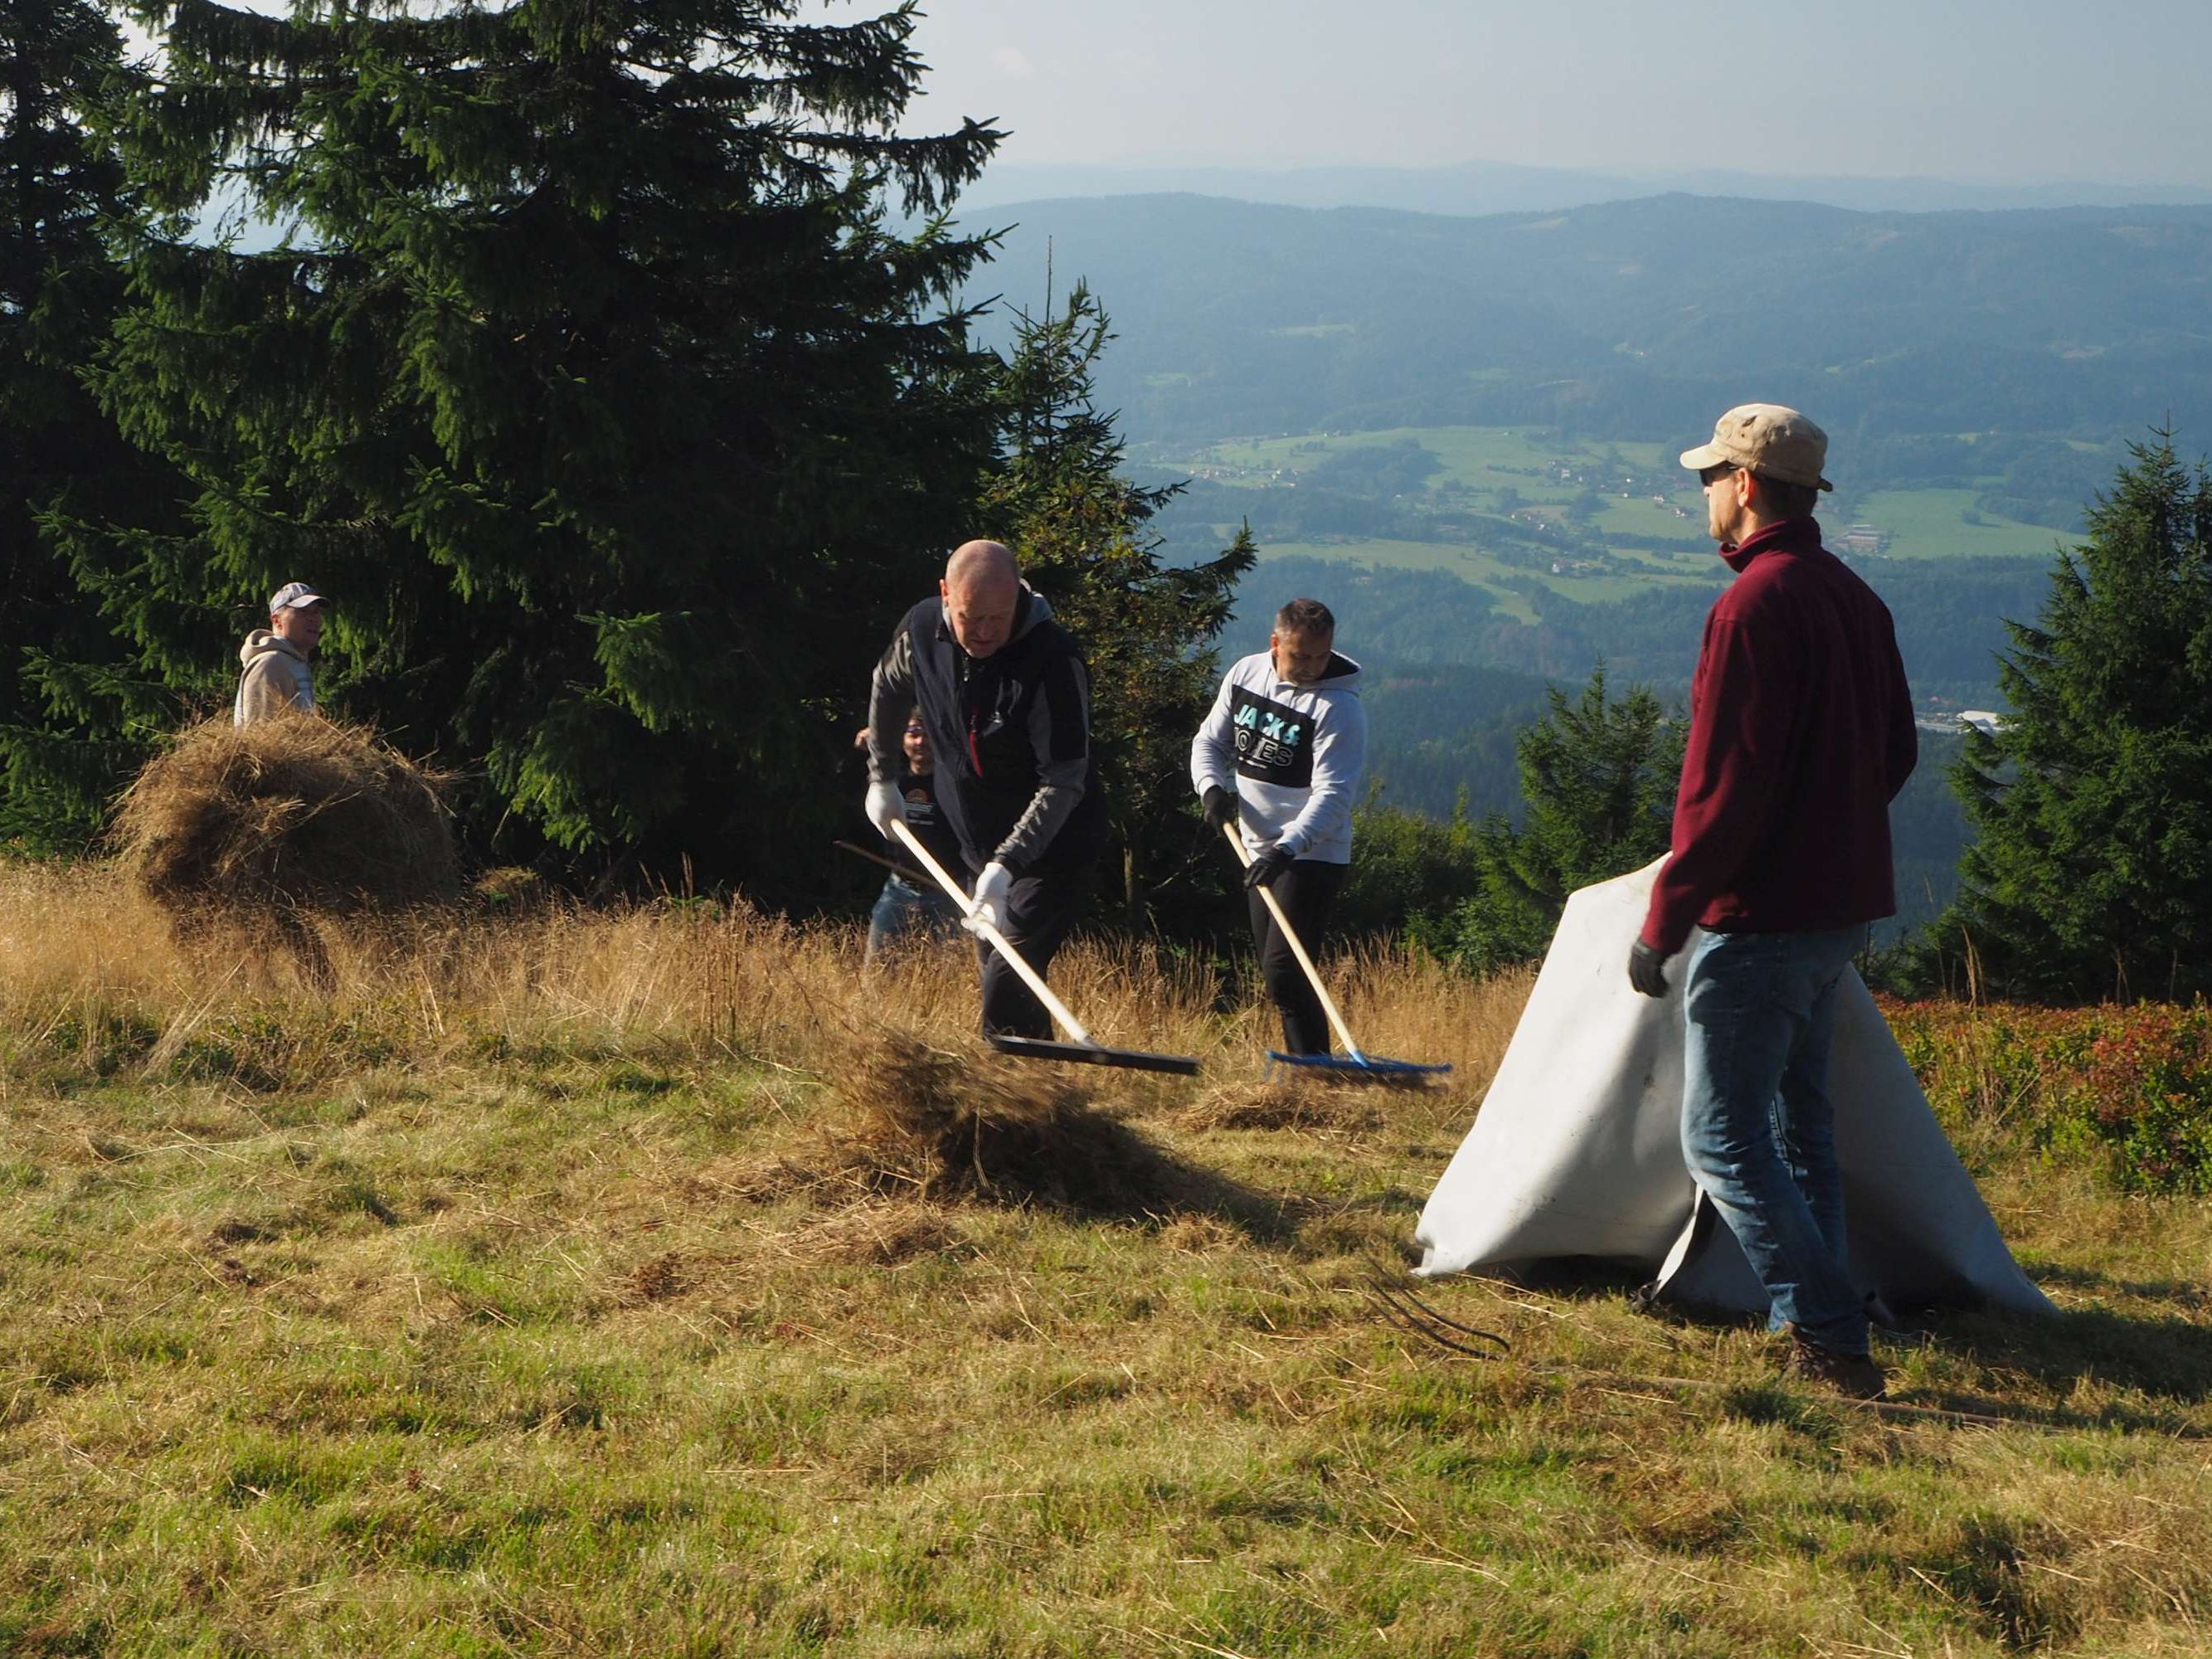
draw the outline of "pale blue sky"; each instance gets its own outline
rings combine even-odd
[[[1257,165],[1349,163],[1413,166],[1483,160],[1559,167],[1931,176],[2009,183],[2051,179],[2212,184],[2212,0],[1770,0],[1767,5],[1688,0],[928,0],[917,39],[933,69],[912,126],[939,127],[963,114],[996,116],[1016,134],[1000,155],[1008,162],[1140,161]]]

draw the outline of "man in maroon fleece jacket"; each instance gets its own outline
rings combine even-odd
[[[1698,932],[1683,971],[1687,1039],[1682,1141],[1692,1175],[1737,1238],[1772,1299],[1773,1322],[1792,1334],[1791,1367],[1803,1376],[1870,1398],[1882,1393],[1883,1376],[1869,1352],[1867,1311],[1845,1265],[1842,1188],[1826,1085],[1838,982],[1874,921],[1895,912],[1887,808],[1917,758],[1911,702],[1889,612],[1865,583],[1823,548],[1812,512],[1826,481],[1826,436],[1800,412],[1777,405],[1746,404],[1721,417],[1711,442],[1681,456],[1705,487],[1711,532],[1737,577],[1706,618],[1668,860],[1658,878],[1628,969],[1638,992],[1665,995],[1664,964]]]

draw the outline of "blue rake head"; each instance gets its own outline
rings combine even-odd
[[[1271,1050],[1267,1053],[1270,1074],[1276,1065],[1319,1072],[1349,1079],[1363,1079],[1381,1082],[1410,1083],[1449,1073],[1454,1068],[1449,1063],[1425,1064],[1370,1057],[1355,1050],[1347,1055],[1327,1054],[1288,1054]]]

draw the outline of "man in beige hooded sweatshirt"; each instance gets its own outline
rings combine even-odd
[[[293,581],[278,589],[270,602],[270,628],[250,632],[240,651],[242,671],[234,702],[234,724],[240,727],[292,709],[312,713],[316,705],[310,660],[319,640],[329,602],[304,582]]]

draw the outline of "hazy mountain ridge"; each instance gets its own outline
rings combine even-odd
[[[1486,161],[1431,167],[1328,166],[1271,167],[1252,166],[1031,163],[998,161],[963,199],[969,209],[1062,198],[1189,193],[1306,208],[1365,206],[1433,214],[1480,216],[1524,211],[1547,212],[1638,198],[1681,192],[1822,204],[1864,211],[1930,211],[2212,203],[2212,190],[2200,185],[2063,181],[2011,185],[1926,178],[1834,175],[1762,175],[1724,169],[1671,171],[1559,168]]]
[[[2212,426],[2212,206],[2077,207],[1994,212],[1866,213],[1811,204],[1667,195],[1542,214],[1457,218],[1369,208],[1315,210],[1182,195],[1013,203],[973,216],[1010,229],[986,280],[1012,306],[1041,306],[1048,264],[1060,289],[1085,277],[1108,303],[1121,337],[1105,363],[1102,386],[1135,441],[1345,426],[1560,422],[1622,436],[1679,429],[1753,393],[1814,410],[1832,429],[2136,431],[2170,413],[2182,428]]]

